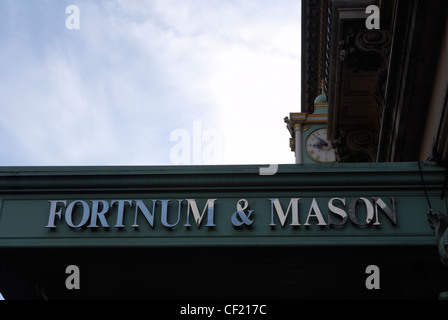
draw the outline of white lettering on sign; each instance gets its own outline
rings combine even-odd
[[[44,227],[52,229],[63,223],[72,228],[86,228],[95,229],[101,227],[107,229],[111,227],[120,229],[125,228],[125,216],[132,215],[132,223],[128,224],[137,231],[143,223],[145,227],[155,228],[155,219],[159,219],[162,226],[168,229],[181,226],[189,229],[193,227],[215,228],[215,204],[219,202],[219,198],[197,200],[193,199],[179,199],[175,200],[161,199],[81,200],[49,200],[50,205],[47,225]],[[395,197],[389,197],[387,201],[379,197],[358,197],[350,199],[334,197],[328,200],[312,198],[309,204],[302,198],[290,198],[288,206],[283,198],[283,205],[279,198],[268,198],[270,206],[270,216],[265,218],[271,221],[267,225],[274,229],[279,225],[283,228],[288,225],[294,227],[303,226],[307,227],[313,225],[335,227],[343,226],[348,221],[359,227],[374,226],[381,226],[380,215],[385,216],[392,224],[397,225]],[[228,211],[229,221],[235,228],[245,227],[250,228],[256,221],[257,213],[259,209],[252,207],[246,199],[235,200],[236,210]],[[308,214],[300,220],[300,210]],[[185,224],[181,224],[181,216],[185,217]],[[263,212],[267,212],[268,206]]]

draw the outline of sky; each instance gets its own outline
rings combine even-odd
[[[1,0],[0,6],[0,166],[131,165],[248,164],[271,164],[294,163],[294,154],[289,147],[289,133],[283,120],[291,112],[300,112],[300,64],[301,4],[299,0],[99,0],[95,1],[55,0]],[[67,10],[70,5],[75,5],[79,12]]]

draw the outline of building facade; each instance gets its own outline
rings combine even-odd
[[[302,13],[302,112],[309,114],[314,112],[314,101],[322,88],[327,97],[328,107],[328,136],[336,152],[338,162],[365,162],[434,161],[442,165],[447,165],[447,105],[448,61],[447,1],[404,1],[394,0],[372,1],[328,0],[304,0]]]
[[[328,106],[328,115],[326,123],[326,140],[330,141],[338,163],[348,163],[417,162],[420,168],[424,165],[435,165],[446,169],[448,165],[447,115],[448,79],[448,5],[447,1],[355,0],[304,0],[302,6],[302,113],[292,113],[285,120],[291,133],[290,146],[300,160],[307,152],[306,147],[299,138],[305,132],[299,123],[317,111],[315,99],[319,99],[321,90],[325,93]],[[444,234],[448,223],[446,208],[439,212],[433,212],[431,203],[428,199],[428,218],[436,233],[441,260],[447,263],[448,234]],[[446,174],[439,199],[445,199]],[[421,182],[424,187],[425,182],[422,177]]]
[[[290,147],[296,154],[297,164],[280,165],[274,174],[260,174],[261,166],[41,167],[0,167],[0,291],[6,299],[181,299],[187,301],[198,299],[404,299],[429,299],[446,298],[448,268],[439,260],[447,262],[447,114],[447,1],[396,1],[302,0],[302,111],[291,113],[285,121],[290,133]],[[366,8],[372,5],[378,9],[379,29],[374,10],[366,14]]]

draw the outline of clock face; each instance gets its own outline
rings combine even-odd
[[[309,155],[314,161],[326,163],[332,162],[336,161],[335,153],[330,143],[327,138],[327,128],[322,128],[316,130],[310,134],[307,138],[306,143],[306,149]]]

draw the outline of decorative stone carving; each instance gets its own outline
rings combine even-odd
[[[384,98],[385,88],[385,84],[387,76],[387,71],[389,62],[390,40],[389,32],[385,30],[374,30],[362,29],[360,30],[352,30],[348,31],[344,40],[339,41],[339,57],[346,65],[346,67],[356,73],[361,70],[366,71],[376,71],[378,74],[378,82],[376,88],[376,93],[382,98]]]
[[[342,132],[338,140],[333,140],[332,145],[336,150],[336,156],[338,162],[375,162],[375,147],[377,140],[373,130],[351,130],[346,132]]]
[[[440,256],[443,263],[448,266],[448,229],[447,231],[448,223],[448,217],[444,214],[432,209],[428,212],[428,220],[431,227],[434,230],[436,239],[438,243],[438,247]]]
[[[444,214],[433,209],[430,209],[427,215],[429,223],[431,227],[434,231],[438,246],[438,250],[442,263],[448,266],[448,217]],[[441,300],[448,300],[448,291],[440,293],[439,298]]]
[[[294,138],[295,134],[294,135],[294,131],[291,125],[291,123],[288,117],[286,117],[285,116],[284,121],[286,124],[286,126],[291,136],[291,138]]]

